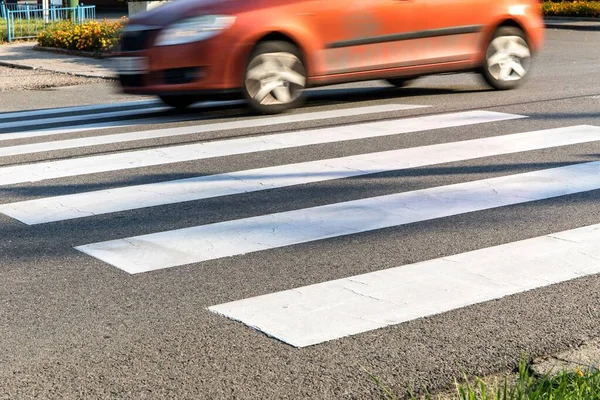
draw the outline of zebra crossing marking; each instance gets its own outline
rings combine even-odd
[[[582,277],[600,273],[600,224],[584,227],[451,256],[297,288],[209,307],[209,311],[244,324],[292,346],[302,348],[434,315]]]
[[[12,156],[95,146],[178,136],[198,134],[205,132],[230,130],[235,129],[269,126],[281,124],[286,124],[303,121],[313,121],[359,115],[408,110],[427,107],[418,105],[389,104],[383,105],[315,112],[308,114],[294,114],[272,117],[267,117],[226,122],[214,123],[174,128],[150,130],[72,139],[21,145],[0,148],[0,157]],[[11,138],[18,138],[18,133],[12,133]],[[28,133],[29,138],[36,133]]]
[[[4,167],[0,167],[0,186],[97,173],[130,169],[221,157],[312,145],[332,143],[426,131],[436,129],[512,120],[526,117],[519,115],[487,111],[468,111],[462,112],[355,124],[351,125],[282,133],[216,141],[132,151],[103,155]]]
[[[79,115],[69,115],[71,116],[54,117],[50,118],[38,119],[23,121],[13,121],[0,123],[0,131],[5,130],[10,129],[44,125],[56,124],[81,121],[83,116]],[[104,112],[86,115],[87,116],[96,119],[117,118],[131,116],[138,116],[160,112],[169,110],[169,107],[157,107],[120,111]],[[3,133],[0,132],[0,138]]]
[[[600,272],[600,252],[596,244],[600,238],[600,224],[428,261],[225,303],[206,308],[211,312],[242,323],[295,347],[311,346],[549,285]],[[600,161],[562,167],[321,206],[77,246],[76,250],[129,273],[135,274],[396,226],[600,189]],[[0,205],[0,212],[30,225],[179,202],[236,194],[491,156],[599,141],[600,127],[580,125],[529,132],[242,171],[217,175],[52,197]],[[156,149],[0,168],[0,185],[64,177],[317,144],[345,141],[524,118],[520,115],[476,111],[355,124],[344,126]],[[284,116],[134,133],[129,133],[0,148],[0,157],[194,133],[199,129],[220,130],[272,125],[290,116]],[[333,118],[336,111],[291,116],[296,121],[311,119],[311,115],[321,115],[320,119]],[[367,107],[345,110],[343,116],[382,111]],[[86,129],[81,124],[64,130]],[[43,130],[24,133],[43,136]],[[39,119],[39,124],[60,118]],[[0,114],[0,121],[13,118]]]
[[[199,121],[203,119],[197,115],[179,115],[177,116],[151,117],[140,119],[130,119],[115,121],[92,123],[86,123],[79,125],[73,125],[68,127],[52,128],[46,128],[37,130],[6,133],[0,133],[0,141],[16,140],[59,135],[96,130],[101,130],[113,128],[125,128],[135,126],[154,124],[160,124],[176,122]]]
[[[121,107],[133,107],[156,106],[161,105],[162,102],[155,100],[145,100],[143,101],[120,102],[110,103],[105,103],[92,105],[69,107],[52,108],[20,111],[0,113],[0,121],[19,118],[29,118],[33,117],[82,112],[96,111],[110,109],[115,109]]]
[[[591,162],[563,167],[401,193],[247,218],[84,245],[75,247],[79,251],[124,271],[133,274],[168,268],[321,240],[473,212],[547,199],[600,189],[600,162]]]
[[[590,126],[573,126],[568,127],[527,132],[501,136],[388,151],[324,160],[292,164],[207,176],[66,195],[25,201],[0,205],[0,212],[29,225],[45,223],[156,206],[264,190],[384,172],[506,154],[596,141],[600,140],[600,127]]]

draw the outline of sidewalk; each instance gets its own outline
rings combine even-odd
[[[113,68],[113,60],[105,58],[101,59],[63,54],[46,51],[35,50],[36,42],[25,42],[6,45],[0,45],[0,65],[19,68],[32,69],[61,73],[77,76],[110,79],[116,79],[117,77]]]
[[[76,76],[109,79],[117,79],[113,66],[114,60],[107,58],[101,59],[63,54],[46,51],[34,50],[35,42],[26,42],[7,45],[0,45],[0,65],[29,69],[36,69],[46,71],[68,74]],[[570,18],[557,18],[546,18],[546,29],[553,29],[590,30],[600,31],[600,19]],[[113,18],[118,18],[118,15],[112,15]]]

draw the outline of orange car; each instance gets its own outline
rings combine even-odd
[[[184,108],[200,100],[231,98],[245,98],[251,108],[261,113],[278,113],[300,105],[308,88],[340,83],[383,79],[400,88],[419,76],[442,73],[479,72],[490,86],[497,89],[512,89],[521,84],[530,69],[533,56],[541,49],[544,39],[544,27],[539,0],[176,0],[152,10],[132,16],[121,34],[120,51],[116,58],[120,84],[126,93],[156,95],[171,107]]]

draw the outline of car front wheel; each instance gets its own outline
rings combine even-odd
[[[304,100],[307,74],[300,52],[295,46],[286,42],[274,41],[260,43],[254,50],[247,65],[244,78],[244,94],[252,109],[260,113],[267,114],[280,113],[299,106]]]
[[[485,80],[491,87],[501,90],[513,89],[521,85],[527,76],[531,66],[531,54],[527,40],[522,30],[514,27],[502,27],[496,31],[487,47],[485,57],[485,62],[482,68],[482,74]]]

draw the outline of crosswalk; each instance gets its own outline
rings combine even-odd
[[[132,174],[158,167],[177,169],[186,163],[261,154],[268,158],[279,152],[329,145],[351,145],[392,138],[414,138],[434,131],[441,134],[439,142],[377,151],[357,150],[354,155],[332,156],[317,151],[311,160],[270,165],[139,184],[116,184],[94,190],[71,186],[67,193],[42,195],[13,201],[0,200],[0,212],[14,223],[30,226],[33,231],[40,225],[92,220],[98,216],[144,209],[151,213],[158,207],[271,191],[413,169],[596,143],[600,142],[600,125],[569,125],[456,140],[444,133],[454,129],[499,129],[530,120],[527,115],[484,110],[438,112],[430,105],[394,103],[217,122],[198,119],[194,114],[162,115],[163,107],[155,102],[128,103],[6,113],[0,113],[0,163],[0,187],[6,194],[12,187],[118,173]],[[295,347],[313,346],[397,324],[588,275],[600,273],[600,225],[591,225],[446,257],[304,286],[292,286],[285,290],[206,306],[207,311]],[[523,172],[312,206],[273,212],[266,206],[259,215],[76,245],[73,250],[105,265],[132,275],[162,270],[175,271],[178,267],[339,238],[438,219],[600,190],[600,161],[592,160]],[[275,126],[277,133],[239,135],[235,137],[182,144],[153,145],[152,140]],[[309,121],[316,122],[379,114],[382,119],[305,129],[291,129],[292,124]],[[97,154],[61,157],[59,152],[101,149],[106,145],[117,145],[125,148]],[[151,123],[193,122],[182,127],[152,128]],[[22,161],[18,158],[38,154],[49,155],[43,161]],[[147,143],[147,149],[127,149],[128,142]],[[421,110],[427,113],[416,116],[410,113]],[[109,127],[116,132],[100,133]],[[198,107],[220,106],[216,103]]]

